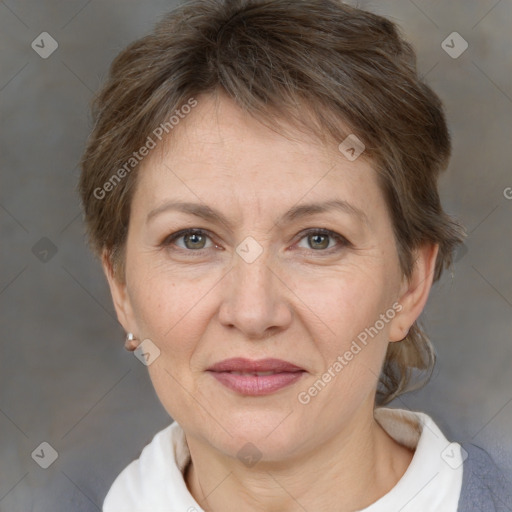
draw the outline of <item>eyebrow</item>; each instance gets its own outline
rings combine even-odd
[[[338,199],[317,203],[311,203],[296,205],[286,212],[277,220],[276,224],[291,222],[300,218],[336,210],[350,215],[367,225],[369,224],[368,218],[362,210],[344,200]],[[146,223],[156,216],[164,212],[171,211],[177,211],[187,213],[204,219],[213,222],[223,224],[232,230],[233,224],[221,213],[204,204],[188,202],[172,201],[168,201],[149,212],[146,219]]]

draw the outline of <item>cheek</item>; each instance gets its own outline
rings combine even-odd
[[[179,273],[148,265],[144,271],[138,270],[133,272],[131,301],[138,324],[145,332],[146,337],[162,342],[176,337],[176,334],[186,329],[197,330],[198,325],[197,321],[191,322],[191,319],[201,317],[199,313],[204,307],[208,295],[220,283],[211,273],[206,273],[200,277],[192,277],[186,269],[181,269]],[[142,264],[138,269],[143,269]]]
[[[194,355],[201,350],[201,344],[215,309],[216,288],[222,284],[221,275],[216,275],[212,272],[205,273],[201,277],[191,276],[191,272],[183,271],[176,273],[164,268],[141,264],[137,266],[138,272],[133,274],[132,284],[133,292],[132,302],[138,325],[143,336],[152,340],[160,350],[160,356],[147,368],[157,395],[169,414],[175,418],[190,410],[193,403],[190,397],[197,394],[199,368]],[[140,271],[145,268],[145,272]]]
[[[387,347],[390,321],[396,314],[392,306],[392,295],[389,291],[387,274],[383,265],[371,268],[367,266],[339,271],[335,277],[316,280],[316,284],[304,282],[297,292],[298,296],[307,298],[309,326],[318,326],[311,332],[323,365],[317,369],[316,377],[321,379],[324,373],[331,371],[325,378],[329,383],[323,389],[320,383],[319,388],[326,390],[324,396],[317,403],[328,401],[339,402],[341,396],[351,400],[366,394],[372,389],[377,379]]]
[[[302,308],[310,319],[310,325],[318,324],[322,332],[317,332],[321,339],[329,340],[330,352],[342,350],[345,344],[355,338],[363,330],[374,323],[385,310],[391,306],[389,302],[390,296],[387,286],[384,268],[379,265],[370,266],[360,265],[354,265],[331,272],[323,276],[317,275],[310,279],[302,277],[294,282],[298,283],[293,291],[304,305]]]
[[[197,402],[192,398],[198,396],[198,374],[193,369],[194,354],[200,346],[201,340],[209,322],[212,304],[209,292],[218,280],[205,279],[200,281],[189,279],[156,271],[140,277],[137,282],[137,288],[133,302],[138,322],[144,332],[144,336],[152,340],[159,347],[160,355],[148,368],[149,375],[158,398],[170,416],[185,423],[187,419],[197,407]]]

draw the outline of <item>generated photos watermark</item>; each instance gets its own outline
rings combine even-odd
[[[162,123],[152,131],[152,134],[148,136],[144,145],[140,147],[138,151],[133,152],[131,157],[100,187],[94,189],[93,194],[96,199],[101,200],[119,184],[157,145],[157,140],[162,141],[164,134],[168,134],[175,126],[179,124],[180,120],[184,119],[198,103],[196,99],[190,98],[186,103],[182,105],[180,109],[176,109],[173,114],[169,117],[168,121]]]
[[[334,360],[320,377],[306,390],[299,392],[297,396],[298,400],[301,404],[306,405],[326,387],[354,358],[368,344],[369,338],[373,339],[385,326],[391,320],[404,308],[400,303],[396,302],[386,312],[381,314],[376,322],[371,326],[366,328],[358,334],[357,339],[353,340],[348,350]]]

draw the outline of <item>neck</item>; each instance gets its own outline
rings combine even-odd
[[[365,428],[353,422],[345,429],[312,450],[279,462],[262,460],[251,468],[246,467],[237,460],[220,453],[196,438],[187,436],[192,462],[184,476],[189,490],[201,507],[208,512],[229,512],[242,510],[249,512],[264,510],[270,512],[292,512],[308,510],[328,510],[349,511],[363,509],[376,501],[392,489],[404,474],[413,456],[413,452],[393,440],[373,418],[373,410]]]

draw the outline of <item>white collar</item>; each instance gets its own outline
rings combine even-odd
[[[462,481],[462,456],[458,443],[449,443],[438,427],[427,414],[399,409],[377,408],[374,413],[376,421],[398,442],[416,451],[407,470],[395,487],[377,501],[360,512],[387,512],[391,510],[405,512],[456,512]],[[104,502],[103,512],[168,512],[173,509],[193,512],[205,512],[188,491],[183,473],[190,459],[190,454],[183,429],[175,422],[153,436],[153,440],[143,449],[140,457],[125,468],[114,482]]]

